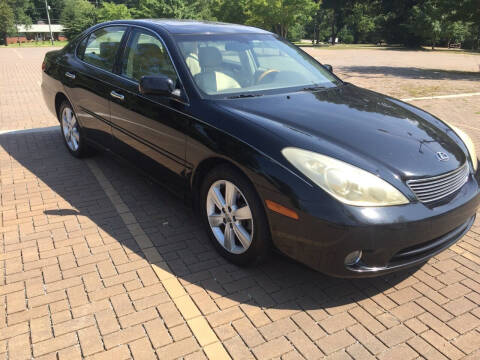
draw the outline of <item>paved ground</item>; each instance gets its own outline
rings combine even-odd
[[[37,358],[73,360],[77,358],[116,359],[184,358],[285,359],[314,358],[349,359],[480,358],[480,227],[476,224],[461,242],[431,260],[423,267],[389,276],[367,280],[341,280],[323,276],[277,254],[268,264],[252,269],[237,268],[221,259],[207,241],[194,214],[179,201],[157,186],[106,155],[100,155],[88,160],[74,160],[64,148],[58,130],[0,134],[0,232],[0,358],[17,359]],[[39,91],[41,57],[46,49],[0,49],[0,130],[34,128],[55,125],[55,119],[47,112]],[[479,97],[413,102],[457,124],[474,136],[480,146]],[[423,79],[396,77],[393,63],[391,73],[384,82],[387,93],[389,80],[402,82],[413,87],[423,85]],[[379,66],[385,59],[371,50],[355,59],[367,66]],[[327,52],[329,62],[348,77],[347,69],[340,68],[347,50]],[[422,68],[436,68],[444,64],[435,57],[422,58]],[[369,72],[362,78],[353,73],[349,81],[368,86]],[[388,53],[403,65],[398,56],[414,62],[405,52]],[[374,75],[371,88],[381,91],[381,81]],[[472,87],[468,92],[480,91],[478,81],[466,80]],[[443,79],[455,90],[462,90],[450,79]],[[464,61],[461,55],[455,55],[461,68]],[[399,97],[411,97],[407,91]]]
[[[58,124],[48,110],[43,101],[40,87],[41,81],[41,66],[44,55],[50,48],[1,48],[0,53],[0,130],[20,129],[24,129],[55,125]]]
[[[445,51],[441,52],[397,50],[389,50],[385,48],[379,50],[367,49],[343,50],[333,50],[305,48],[307,52],[318,58],[324,63],[333,65],[336,73],[340,75],[343,80],[400,98],[406,98],[457,93],[467,93],[480,91],[480,55]]]

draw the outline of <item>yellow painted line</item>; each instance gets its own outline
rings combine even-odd
[[[173,277],[163,281],[163,284],[168,293],[172,299],[175,299],[182,296],[186,295],[186,293],[183,287],[180,283],[176,277]]]
[[[144,231],[131,211],[99,167],[92,159],[88,159],[86,162],[91,171],[119,214],[122,220],[140,248],[145,258],[149,263],[174,303],[187,323],[195,338],[203,349],[207,357],[212,360],[232,359],[229,355],[215,333],[212,328],[190,296],[173,273],[158,251],[153,245],[152,241]]]
[[[216,342],[206,346],[203,348],[206,354],[209,359],[224,360],[231,359],[227,352],[225,350],[223,346],[220,342]]]
[[[23,55],[19,52],[18,53],[17,49],[13,49],[13,50],[20,59],[23,59]]]
[[[198,318],[202,315],[201,314],[199,310],[189,295],[185,295],[174,299],[175,304],[176,302],[177,307],[182,315],[187,321],[193,319]]]
[[[158,278],[162,281],[174,277],[174,276],[169,270],[168,266],[165,262],[160,260],[161,261],[155,262],[157,263],[152,263],[152,267]],[[148,257],[147,255],[147,259],[150,263],[151,262]]]
[[[472,93],[454,94],[448,95],[430,96],[426,97],[410,98],[401,99],[401,100],[406,102],[420,100],[425,100],[440,99],[459,98],[465,97],[480,96],[480,92],[475,92],[477,93]]]
[[[216,335],[210,327],[207,321],[202,317],[197,317],[192,319],[187,322],[192,331],[195,335],[197,339],[202,347],[212,344],[216,343],[218,340]]]

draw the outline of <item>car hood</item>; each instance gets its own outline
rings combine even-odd
[[[284,139],[284,145],[308,149],[329,155],[377,173],[382,173],[378,169],[381,164],[397,176],[405,178],[421,176],[432,176],[454,170],[466,162],[466,157],[455,134],[444,124],[432,116],[414,107],[383,95],[348,84],[339,87],[313,92],[308,91],[279,95],[272,95],[253,98],[234,99],[221,101],[221,107],[251,121]],[[438,151],[447,154],[449,159],[441,162],[437,157]]]

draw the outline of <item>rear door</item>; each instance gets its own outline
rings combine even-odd
[[[180,180],[184,179],[186,139],[185,130],[189,120],[185,112],[188,106],[179,78],[164,43],[158,35],[146,29],[133,27],[119,62],[118,75],[112,88],[111,109],[112,132],[115,151],[165,181],[165,185],[171,185],[172,190],[180,190],[185,184]],[[138,86],[141,77],[148,75],[164,75],[170,77],[177,86],[176,92],[181,95],[175,96],[143,95],[139,93]]]
[[[118,25],[100,28],[87,35],[79,44],[76,51],[75,66],[65,72],[65,85],[66,91],[74,106],[78,120],[88,140],[107,148],[111,147],[110,103],[112,84],[116,76],[113,72],[116,60],[117,53],[121,47],[122,40],[126,33],[127,27]]]

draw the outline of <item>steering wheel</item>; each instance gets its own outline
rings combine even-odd
[[[269,70],[265,70],[258,78],[256,82],[256,84],[258,84],[268,76],[272,74],[279,73],[279,70],[273,69],[267,69]]]

